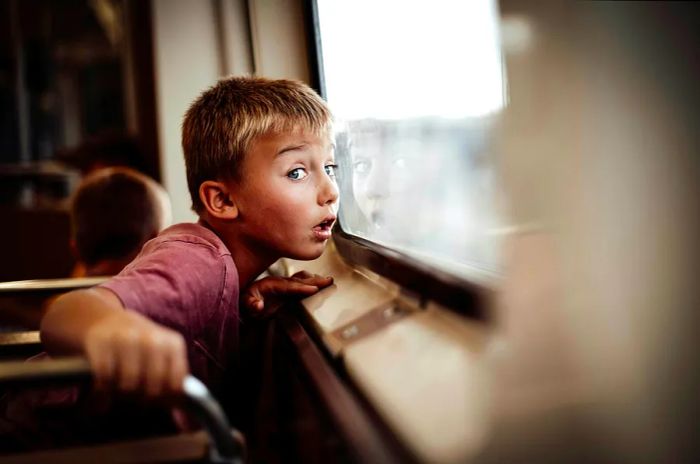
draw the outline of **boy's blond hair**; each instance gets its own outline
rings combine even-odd
[[[186,165],[188,186],[192,200],[192,209],[199,213],[203,208],[199,195],[199,186],[206,180],[230,179],[241,180],[241,164],[253,140],[265,134],[303,129],[319,134],[327,132],[330,137],[331,114],[325,102],[307,85],[297,81],[244,77],[234,77],[219,81],[216,85],[205,91],[189,108],[183,121],[182,142]]]

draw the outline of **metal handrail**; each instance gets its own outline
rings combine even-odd
[[[239,432],[232,430],[223,410],[204,384],[192,375],[188,375],[185,379],[183,385],[183,396],[179,399],[184,408],[201,422],[209,436],[210,442],[209,458],[212,463],[240,464],[244,462],[245,446]],[[31,363],[23,362],[8,362],[0,363],[0,385],[31,385],[42,384],[48,381],[80,381],[90,379],[93,374],[87,359],[76,357],[60,358]]]
[[[90,277],[74,278],[22,280],[18,281],[0,282],[0,296],[16,296],[30,293],[36,295],[45,293],[50,294],[91,287],[106,282],[110,277]]]

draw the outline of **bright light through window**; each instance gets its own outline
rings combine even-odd
[[[504,105],[502,66],[497,27],[497,10],[493,1],[464,0],[357,0],[342,2],[335,0],[318,0],[327,96],[336,112],[344,118],[355,119],[366,117],[390,119],[424,116],[438,116],[452,118],[484,115],[500,110]]]
[[[418,257],[451,271],[459,271],[465,267],[492,270],[499,269],[495,230],[499,225],[495,196],[492,144],[493,132],[506,102],[498,28],[498,12],[494,1],[435,0],[431,1],[357,0],[350,1],[318,0],[323,72],[327,98],[340,128],[336,142],[341,194],[341,224],[346,231]]]

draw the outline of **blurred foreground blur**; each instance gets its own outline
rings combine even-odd
[[[695,462],[699,457],[697,444],[699,340],[697,265],[700,224],[700,88],[699,10],[691,4],[593,2],[561,3],[523,3],[501,1],[503,44],[507,59],[510,105],[504,121],[500,169],[512,222],[529,226],[504,244],[505,283],[497,318],[502,325],[507,366],[495,382],[500,393],[492,401],[503,412],[510,443],[518,459],[593,462]]]

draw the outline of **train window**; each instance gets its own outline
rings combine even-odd
[[[369,0],[341,3],[318,0],[316,6],[321,88],[335,115],[337,123],[336,155],[338,159],[341,196],[340,221],[343,232],[392,249],[458,276],[473,276],[475,271],[489,274],[499,270],[497,233],[500,221],[493,165],[495,131],[507,97],[498,30],[498,9],[494,1],[476,2],[373,2]]]

